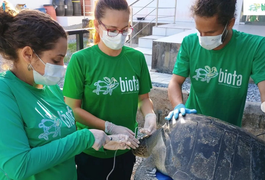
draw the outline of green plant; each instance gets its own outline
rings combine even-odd
[[[257,11],[261,6],[261,5],[257,3],[253,3],[255,4],[249,6],[249,11],[253,11],[257,12]]]
[[[261,11],[265,11],[265,4],[261,4]]]
[[[250,17],[249,21],[252,22],[258,21],[257,20],[257,16],[253,15],[255,16],[250,16]]]
[[[76,52],[76,42],[71,42],[73,43],[68,43],[68,48],[67,53],[64,59],[64,63],[67,64],[68,64],[73,53]],[[84,41],[84,48],[86,48],[91,46],[94,44],[89,43],[89,42],[86,38]]]

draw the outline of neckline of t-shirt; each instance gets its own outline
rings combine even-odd
[[[42,86],[44,87],[40,89],[33,87],[33,86],[28,84],[17,77],[16,76],[12,71],[8,70],[9,71],[6,71],[7,76],[11,77],[11,79],[22,84],[28,88],[35,91],[42,92],[45,88],[45,86]]]
[[[99,45],[95,45],[96,50],[102,55],[106,57],[107,58],[116,59],[120,58],[123,54],[124,50],[124,46],[123,45],[122,50],[118,56],[110,56],[101,51],[99,47],[97,46]]]
[[[221,53],[225,50],[230,47],[235,38],[236,34],[235,36],[236,30],[232,29],[232,36],[230,40],[222,49],[218,50],[210,50],[210,52],[215,53]]]

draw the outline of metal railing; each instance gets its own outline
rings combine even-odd
[[[136,15],[143,10],[147,8],[152,8],[152,9],[149,13],[144,16],[144,19],[154,12],[155,10],[156,12],[155,18],[151,19],[145,26],[133,35],[131,35],[129,40],[126,42],[129,43],[131,47],[132,45],[132,40],[140,33],[149,25],[154,21],[155,21],[155,26],[159,25],[158,24],[158,20],[159,18],[163,18],[174,17],[174,19],[173,23],[175,23],[176,19],[176,14],[177,0],[175,0],[175,6],[173,7],[159,7],[159,0],[156,0],[156,6],[157,7],[149,7],[150,4],[155,1],[155,0],[152,0],[144,6],[139,8],[141,9],[136,12],[137,13],[133,13],[133,7],[137,8],[136,7],[138,6],[132,6],[134,5],[141,0],[135,0],[134,2],[129,5],[131,9],[131,13],[130,18],[131,26],[134,27],[138,25],[141,21],[140,21],[135,24],[133,24],[133,20]],[[69,34],[67,35],[76,35],[76,49],[79,50],[84,48],[83,34],[88,33],[89,33],[88,29],[89,30],[94,28],[83,28],[81,29],[67,30],[65,31]],[[174,16],[159,16],[159,9],[173,9],[174,7]],[[86,15],[85,8],[85,0],[83,0],[83,11],[84,19]],[[92,13],[94,12],[89,12]]]
[[[132,6],[140,0],[137,0],[132,3],[128,5],[131,7]]]
[[[82,0],[83,4],[83,15],[85,19],[87,15],[85,14],[91,14],[91,16],[93,16],[94,2],[94,0],[91,0],[90,3],[91,4],[87,4],[86,5],[85,0]],[[86,12],[86,7],[90,7],[91,12],[90,10],[90,12]]]
[[[151,14],[155,11],[156,11],[156,13],[155,18],[151,19],[152,20],[148,22],[147,25],[146,25],[136,33],[135,34],[130,36],[130,38],[127,42],[128,44],[128,41],[131,47],[132,45],[132,40],[140,33],[150,24],[155,20],[155,26],[159,25],[158,24],[158,19],[161,18],[165,18],[172,17],[174,18],[173,22],[175,25],[176,21],[176,16],[177,4],[177,0],[175,0],[175,6],[173,7],[159,7],[159,0],[156,0],[157,4],[156,2],[156,7],[148,7],[151,3],[155,1],[155,0],[152,0],[144,6],[142,7],[138,7],[141,9],[134,13],[133,12],[133,8],[137,6],[132,6],[138,2],[140,1],[138,0],[137,0],[130,4],[131,12],[130,20],[131,24],[131,25],[133,28],[138,25],[141,21],[140,21],[135,24],[133,24],[134,16],[136,15],[143,10],[147,8],[152,8],[152,10],[147,14],[143,17],[141,18],[145,19]],[[174,15],[172,16],[159,16],[159,9],[174,9]]]

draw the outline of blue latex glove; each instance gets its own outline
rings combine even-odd
[[[169,121],[172,119],[172,118],[174,114],[174,118],[177,120],[179,116],[179,112],[180,114],[181,112],[182,116],[185,116],[185,114],[195,114],[198,112],[194,109],[187,109],[184,104],[180,104],[176,106],[173,111],[171,111],[167,117],[164,118]]]
[[[5,3],[3,1],[2,6],[3,11],[5,11],[6,7],[5,9]]]
[[[156,171],[156,178],[159,180],[174,180],[170,177],[165,175],[158,171]]]

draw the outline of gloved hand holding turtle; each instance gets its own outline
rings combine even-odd
[[[108,136],[110,139],[110,141],[104,145],[104,149],[113,150],[119,150],[132,149],[130,148],[131,144],[131,141],[130,143],[128,135],[120,134],[116,134],[114,135],[108,135]]]
[[[144,126],[141,130],[140,128],[140,132],[148,136],[152,134],[156,129],[157,128],[156,121],[156,114],[154,113],[150,113],[145,116],[145,121]]]
[[[198,112],[194,109],[190,109],[186,108],[184,104],[178,104],[174,109],[174,110],[169,113],[167,117],[164,118],[169,121],[172,119],[173,115],[176,120],[177,120],[179,116],[179,112],[180,114],[181,112],[182,116],[185,116],[185,114],[195,114]]]
[[[112,135],[119,134],[127,135],[129,139],[127,140],[131,143],[130,144],[129,146],[134,149],[137,148],[139,143],[140,143],[135,137],[135,133],[134,133],[129,129],[125,127],[116,125],[110,122],[106,121],[105,124],[105,132]]]
[[[92,147],[93,149],[98,150],[103,146],[110,141],[110,140],[106,134],[105,135],[104,131],[96,129],[90,129],[90,131],[93,135],[95,139],[95,141]]]

